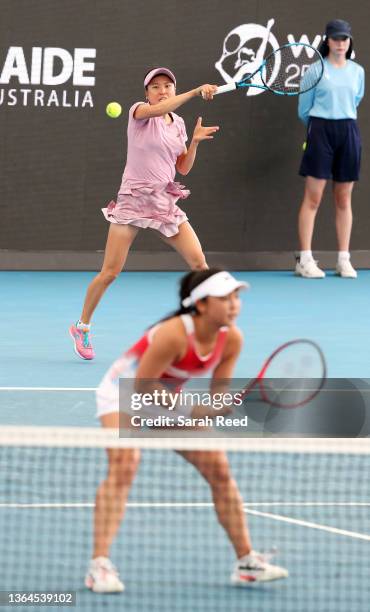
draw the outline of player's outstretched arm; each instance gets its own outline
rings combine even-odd
[[[205,100],[212,100],[214,95],[217,90],[217,85],[204,84],[182,94],[173,96],[156,104],[143,104],[137,107],[134,114],[135,119],[146,119],[164,115],[175,110],[190,100],[195,97],[200,96]]]

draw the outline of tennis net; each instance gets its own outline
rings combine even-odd
[[[2,426],[0,432],[0,592],[75,592],[76,608],[82,610],[212,612],[250,610],[255,612],[366,611],[370,600],[370,447],[368,439],[275,439],[136,438],[119,439],[115,431],[94,429]],[[141,462],[130,491],[126,512],[110,554],[125,584],[125,591],[115,595],[93,593],[85,588],[84,579],[93,546],[93,519],[96,489],[107,476],[107,449],[141,449]],[[223,496],[225,506],[231,502],[225,493],[225,465],[212,463],[216,451],[225,451],[235,480],[241,493],[254,548],[259,551],[278,547],[278,554],[272,562],[289,569],[289,578],[245,588],[231,587],[230,576],[235,558],[233,547],[217,519],[210,485],[177,451],[188,452],[213,482],[219,499]],[[127,458],[121,466],[126,475],[130,470]],[[29,599],[29,609],[39,610]],[[1,593],[0,601],[4,606],[5,594]]]

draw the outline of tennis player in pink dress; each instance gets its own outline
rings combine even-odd
[[[90,361],[95,355],[89,336],[91,317],[104,292],[120,273],[124,265],[130,248],[140,228],[150,228],[156,231],[165,242],[179,252],[191,269],[202,270],[208,268],[200,242],[185,213],[177,204],[178,200],[187,198],[190,192],[175,180],[176,171],[183,175],[188,174],[194,163],[200,141],[212,139],[219,126],[203,127],[201,116],[197,120],[190,145],[186,147],[187,136],[184,120],[173,111],[200,94],[204,100],[211,100],[217,89],[216,85],[205,84],[180,95],[176,95],[176,78],[169,68],[154,68],[145,76],[144,83],[146,102],[136,102],[129,110],[127,160],[116,202],[111,202],[103,212],[110,225],[102,269],[89,285],[81,317],[70,329],[77,355]]]

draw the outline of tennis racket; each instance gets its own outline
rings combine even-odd
[[[216,95],[241,88],[252,87],[270,91],[275,94],[289,96],[298,95],[308,91],[315,87],[322,78],[324,70],[323,58],[318,50],[310,45],[303,43],[290,43],[282,46],[270,54],[254,72],[247,72],[249,66],[253,68],[253,63],[245,62],[246,73],[240,81],[219,86]]]
[[[249,382],[240,393],[241,398],[246,405],[245,400],[252,390],[258,389],[263,400],[273,406],[284,408],[295,408],[308,403],[318,394],[324,385],[327,371],[325,359],[322,350],[315,342],[305,339],[297,339],[285,343],[277,348],[266,360],[256,378]]]

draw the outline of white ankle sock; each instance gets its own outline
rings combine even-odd
[[[348,261],[350,258],[350,253],[347,251],[339,251],[338,254],[338,262],[344,261]]]
[[[310,261],[313,260],[312,251],[310,250],[306,250],[304,251],[300,251],[300,263],[304,265],[305,264]]]
[[[84,323],[80,320],[78,320],[76,324],[77,329],[79,329],[85,331],[90,331],[90,324],[86,324]]]

